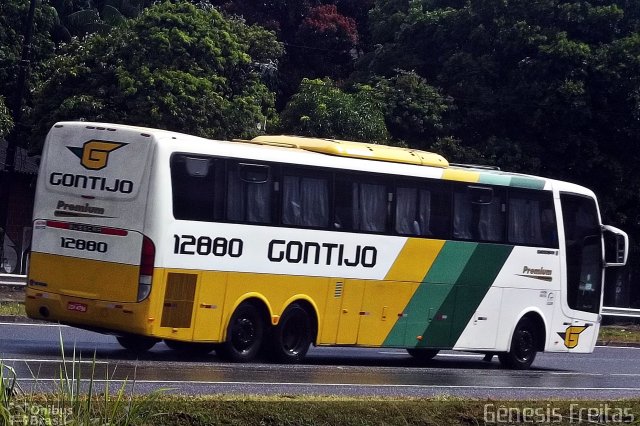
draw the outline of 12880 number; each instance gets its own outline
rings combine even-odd
[[[67,237],[61,237],[61,247],[63,248],[79,250],[93,252],[106,253],[108,248],[107,243],[90,240],[79,239]]]
[[[223,237],[212,238],[207,236],[196,237],[192,235],[186,235],[174,235],[174,254],[197,255],[201,255],[227,256],[236,258],[242,256],[243,246],[243,240],[235,238],[227,239]]]

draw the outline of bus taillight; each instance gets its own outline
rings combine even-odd
[[[140,263],[139,282],[137,300],[139,302],[145,299],[149,296],[151,289],[155,257],[155,247],[153,241],[144,235],[141,253]]]

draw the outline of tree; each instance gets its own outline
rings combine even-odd
[[[38,94],[38,107],[32,117],[41,136],[55,121],[79,119],[116,122],[162,128],[215,138],[249,137],[257,133],[262,124],[273,116],[274,96],[260,79],[260,66],[256,60],[276,62],[282,51],[273,34],[255,26],[249,27],[239,20],[225,18],[216,10],[209,7],[201,8],[185,3],[163,3],[145,10],[139,18],[132,19],[105,35],[95,34],[82,41],[77,40],[65,48],[62,54],[48,64],[49,78]]]
[[[451,100],[445,97],[434,87],[428,84],[425,79],[413,72],[398,70],[390,79],[379,77],[375,79],[375,90],[379,95],[384,111],[386,126],[394,139],[400,140],[412,147],[422,149],[428,149],[437,140],[448,132],[444,125],[443,116],[451,107]]]
[[[5,114],[9,114],[9,120],[4,120],[4,127],[10,122],[17,96],[22,96],[27,101],[22,103],[27,110],[32,106],[30,93],[29,89],[23,93],[17,93],[16,87],[18,73],[22,52],[22,43],[25,35],[27,16],[30,2],[17,0],[2,0],[0,4],[0,98],[4,97]],[[28,87],[37,87],[41,78],[41,63],[54,56],[54,45],[49,34],[55,23],[55,10],[46,4],[40,4],[35,8],[34,31],[31,46],[31,72],[29,76]]]
[[[296,34],[295,45],[292,52],[294,65],[304,70],[302,74],[310,78],[319,77],[328,77],[334,79],[344,78],[351,71],[358,39],[358,31],[354,20],[338,13],[336,5],[322,5],[310,9],[309,14],[301,23]]]
[[[13,127],[13,121],[10,112],[6,106],[4,100],[5,99],[0,95],[0,139],[7,135]]]
[[[122,24],[126,19],[138,16],[144,8],[153,4],[153,0],[51,0],[51,4],[56,11],[56,24],[52,30],[52,36],[55,43],[70,42],[73,36],[82,37],[97,32],[108,32],[112,27]]]
[[[347,93],[340,89],[329,79],[321,80],[314,80],[304,79],[300,86],[299,92],[294,95],[281,114],[281,123],[284,131],[289,133],[317,137],[343,139],[374,142],[385,142],[388,138],[388,133],[384,121],[384,115],[373,91],[370,87],[364,86],[358,87],[354,93]]]

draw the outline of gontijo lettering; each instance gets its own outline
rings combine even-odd
[[[288,241],[275,239],[270,241],[268,251],[268,257],[271,262],[301,263],[306,264],[312,263],[317,265],[319,264],[355,267],[360,266],[367,268],[371,268],[375,267],[377,259],[377,247],[356,245],[355,248],[346,248],[345,244],[292,241]]]
[[[110,179],[102,177],[73,174],[57,172],[52,172],[49,177],[49,183],[54,186],[59,186],[110,192],[128,194],[132,193],[134,186],[133,181],[115,178],[116,179]]]

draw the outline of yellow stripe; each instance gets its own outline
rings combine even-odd
[[[430,268],[445,242],[441,240],[431,240],[415,238],[408,238],[403,248],[385,278],[385,281],[400,281],[421,282]]]
[[[479,182],[480,174],[476,172],[464,170],[449,169],[444,170],[442,175],[443,179],[450,180],[468,182]]]

